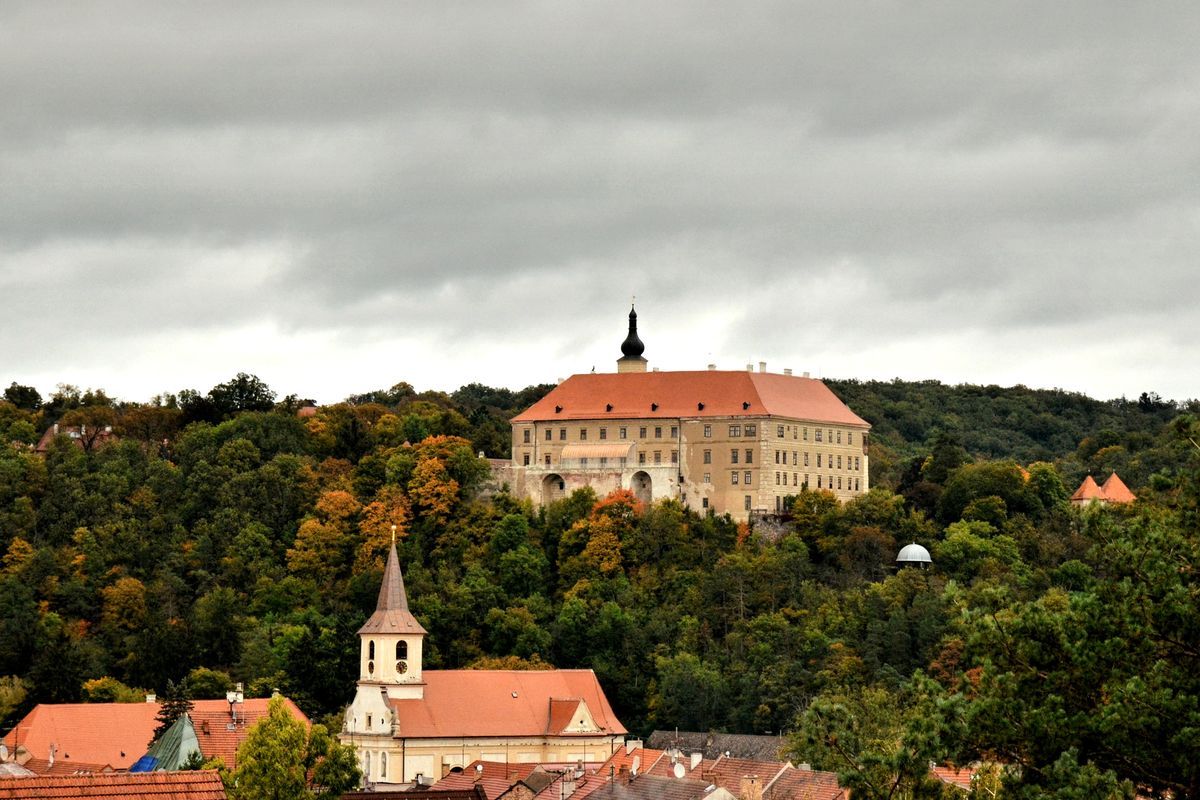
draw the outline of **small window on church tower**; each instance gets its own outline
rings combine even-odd
[[[396,645],[396,659],[408,659],[408,645],[407,641],[399,641]]]

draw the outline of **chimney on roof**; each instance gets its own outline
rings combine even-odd
[[[156,694],[152,693],[147,693],[145,696],[145,703],[156,703]]]
[[[625,749],[627,754],[631,754],[635,750],[643,748],[643,741],[639,739],[627,739],[625,742]]]
[[[812,768],[810,763],[806,762],[801,762],[797,767],[798,770],[805,771],[811,771]]]
[[[765,361],[760,361],[759,364],[759,372],[761,373],[765,373],[766,371],[766,367],[767,365]]]
[[[754,368],[752,363],[748,363],[746,366],[746,370],[749,372],[753,372]]]
[[[659,368],[657,367],[655,367],[650,370],[655,373],[659,372]]]
[[[699,766],[703,759],[703,753],[699,751],[691,753],[690,760],[690,769],[695,770]]]
[[[715,371],[716,369],[716,364],[714,363],[709,363],[707,366],[708,371]]]
[[[792,374],[792,369],[790,368],[785,368],[783,371],[784,375],[789,376],[793,375]]]
[[[810,377],[810,373],[808,371],[804,371],[801,375],[805,378],[809,378]]]
[[[756,774],[752,776],[743,776],[740,783],[739,800],[763,800],[763,789],[759,778]]]

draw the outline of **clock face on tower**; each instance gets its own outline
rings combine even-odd
[[[406,661],[398,661],[396,664],[396,670],[397,674],[402,675],[407,672],[408,666]]]

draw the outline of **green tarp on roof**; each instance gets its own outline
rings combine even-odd
[[[149,749],[129,770],[132,772],[167,771],[178,771],[195,754],[200,754],[200,748],[193,724],[189,716],[185,714],[178,719]]]

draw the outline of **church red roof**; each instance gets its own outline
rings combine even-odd
[[[513,418],[513,422],[595,419],[662,418],[699,418],[733,416],[777,416],[816,422],[868,427],[868,423],[854,413],[819,379],[759,372],[707,371],[661,372],[575,375],[564,381],[530,408]]]
[[[560,733],[563,725],[570,721],[554,711],[566,705],[555,701],[570,700],[585,702],[600,732],[575,734],[585,736],[624,734],[626,730],[615,715],[593,671],[589,669],[541,671],[495,670],[436,670],[424,672],[424,699],[394,699],[390,701],[396,716],[398,736],[406,738],[444,737],[537,736]]]

